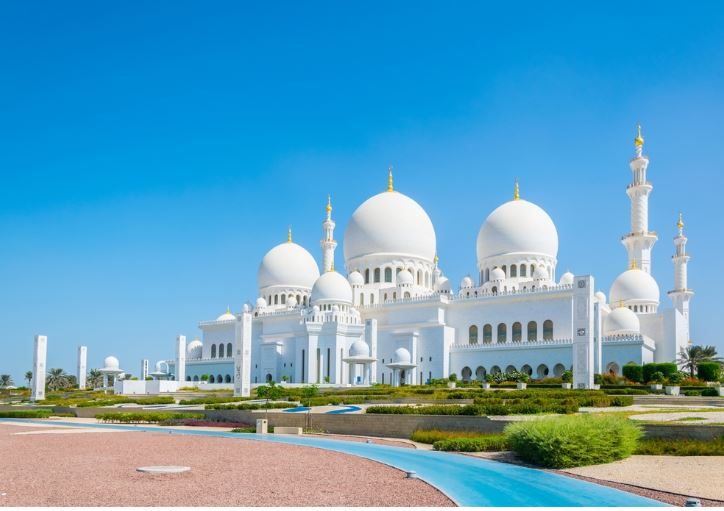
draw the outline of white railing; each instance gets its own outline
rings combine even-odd
[[[475,344],[465,343],[455,344],[451,345],[451,350],[492,350],[499,349],[522,348],[528,348],[541,346],[560,345],[569,345],[573,343],[573,339],[553,339],[551,340],[529,341],[523,341],[499,343],[481,343]]]

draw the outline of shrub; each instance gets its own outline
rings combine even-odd
[[[657,371],[652,374],[651,382],[658,384],[664,383],[665,379],[664,373],[660,371]]]
[[[40,418],[38,419],[48,418],[52,414],[51,410],[47,409],[29,409],[25,410],[0,411],[0,418]]]
[[[647,455],[662,455],[685,456],[724,456],[724,436],[717,439],[709,440],[687,439],[665,439],[661,438],[645,439],[641,440],[634,454]]]
[[[611,416],[579,415],[580,416],[561,417],[514,423],[507,426],[505,432],[508,443],[513,450],[524,460],[540,466],[552,468],[565,468],[604,463],[623,459],[631,455],[636,448],[641,431],[637,425],[624,418]]]
[[[233,402],[246,401],[252,399],[251,397],[214,397],[194,398],[180,401],[179,404],[184,405],[193,405],[207,404],[228,403]]]
[[[675,363],[660,363],[656,365],[658,371],[663,373],[664,377],[668,377],[674,374],[679,372],[678,367]]]
[[[451,373],[448,378],[450,382],[456,382],[457,380],[458,379],[456,374],[455,373]]]
[[[719,392],[717,388],[708,388],[704,389],[701,391],[701,395],[707,397],[717,397],[719,396]]]
[[[454,438],[435,441],[432,449],[439,451],[478,452],[508,450],[508,446],[505,434],[488,434],[470,438]]]
[[[632,406],[634,402],[633,397],[627,396],[615,396],[611,398],[611,406],[615,407],[619,407]]]
[[[676,372],[672,374],[667,378],[669,384],[674,386],[679,385],[683,379],[683,378],[680,373]]]
[[[572,371],[568,370],[564,371],[561,377],[562,382],[565,383],[571,383],[573,380],[573,375]]]
[[[594,374],[594,384],[596,384],[600,385],[602,382],[602,378],[601,374]]]
[[[270,402],[268,403],[256,403],[224,404],[209,404],[205,406],[205,409],[212,410],[249,410],[272,409],[284,409],[296,407],[298,403],[290,402]]]
[[[719,380],[721,376],[721,369],[719,363],[715,362],[699,362],[697,369],[697,375],[699,379],[709,382],[715,382]]]
[[[654,363],[647,363],[642,366],[642,374],[644,383],[652,382],[654,373],[658,371],[658,364]]]
[[[625,378],[633,382],[639,383],[643,383],[643,367],[639,365],[635,364],[627,364],[623,366],[622,372]]]
[[[456,438],[476,438],[485,434],[478,431],[455,431],[433,430],[416,430],[410,435],[410,440],[421,443],[432,444],[440,440],[446,440]]]
[[[682,393],[686,396],[694,397],[692,396],[702,396],[702,391],[692,390],[687,390]]]
[[[106,423],[157,423],[187,419],[201,419],[205,417],[203,413],[175,412],[117,412],[113,413],[107,413],[97,414],[95,418],[100,421]]]

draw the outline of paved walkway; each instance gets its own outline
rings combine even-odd
[[[659,502],[603,486],[565,477],[554,473],[455,454],[345,441],[301,436],[239,434],[224,432],[196,431],[154,427],[98,424],[92,425],[85,423],[81,427],[92,427],[125,431],[164,431],[173,434],[222,437],[284,443],[317,448],[359,456],[404,470],[416,472],[418,477],[439,489],[460,506],[526,507],[531,506],[566,507],[579,506],[616,506],[639,507],[664,505]],[[66,421],[52,421],[58,425],[77,427],[77,423]],[[42,423],[43,421],[15,419],[11,421]]]

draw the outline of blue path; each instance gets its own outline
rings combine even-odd
[[[359,406],[348,405],[343,408],[326,412],[326,414],[341,414],[355,412],[362,410]]]
[[[585,506],[620,506],[637,507],[664,506],[662,503],[607,487],[559,475],[554,473],[462,455],[440,452],[319,438],[294,436],[243,434],[208,431],[181,430],[169,428],[123,425],[87,424],[59,421],[52,421],[54,425],[103,428],[130,431],[165,432],[184,435],[208,436],[291,444],[319,448],[357,456],[380,462],[407,471],[415,471],[419,477],[444,493],[460,506],[495,506],[500,507],[517,506],[521,507],[536,506],[564,507]],[[23,419],[1,419],[5,421],[48,424],[47,421]]]

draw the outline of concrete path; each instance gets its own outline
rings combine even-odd
[[[662,503],[607,487],[565,477],[554,473],[455,454],[345,441],[301,436],[242,434],[223,432],[196,431],[154,427],[97,424],[92,427],[128,431],[164,431],[173,434],[222,437],[292,444],[351,454],[379,462],[406,471],[414,471],[420,479],[424,480],[444,493],[460,506],[528,507],[533,506],[562,507],[593,506],[616,506],[637,507],[662,506]],[[11,422],[40,423],[44,421],[15,419]],[[58,425],[77,426],[74,422],[53,421]],[[86,422],[82,427],[91,427]]]

